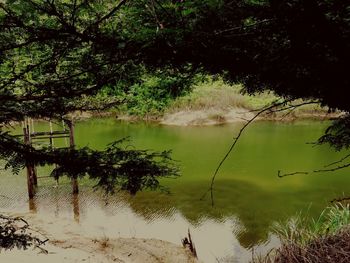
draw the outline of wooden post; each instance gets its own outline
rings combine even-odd
[[[68,121],[69,132],[70,138],[70,148],[73,149],[74,149],[75,145],[74,136],[74,128],[73,121]],[[79,192],[78,181],[76,177],[74,177],[73,176],[72,181],[73,194],[78,194]]]
[[[53,147],[53,143],[54,144],[52,136],[53,132],[52,124],[51,119],[49,123],[50,127],[50,136],[49,141],[50,139],[50,147]]]
[[[27,168],[27,170],[29,166],[30,173],[30,177],[33,185],[37,186],[37,175],[35,166],[31,163]],[[26,128],[27,138],[27,144],[30,145],[31,145],[31,137],[30,126],[30,122],[32,125],[32,130],[33,128],[33,120],[31,123],[30,119],[28,119]]]
[[[34,186],[37,186],[38,184],[37,177],[37,173],[36,168],[33,164],[32,169],[33,182]]]
[[[32,175],[32,171],[31,166],[28,161],[26,161],[27,175],[27,179],[28,193],[29,199],[33,199],[35,193],[34,190]],[[23,128],[24,138],[24,143],[27,145],[29,145],[29,138],[27,128]]]

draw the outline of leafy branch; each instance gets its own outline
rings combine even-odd
[[[0,158],[7,161],[4,169],[12,169],[13,173],[18,173],[25,166],[26,162],[41,166],[54,164],[58,165],[51,172],[52,177],[57,178],[64,175],[75,178],[87,175],[92,179],[97,181],[96,186],[102,188],[108,193],[113,193],[116,189],[125,190],[132,194],[145,189],[155,190],[160,188],[159,178],[164,177],[175,177],[179,175],[179,171],[176,165],[170,156],[171,151],[155,152],[144,150],[131,149],[122,145],[126,142],[126,138],[110,144],[104,151],[93,150],[87,147],[76,149],[65,148],[55,149],[48,147],[40,149],[36,149],[29,145],[25,145],[15,139],[7,133],[0,133],[0,139],[2,142],[0,146]]]
[[[11,217],[0,214],[0,253],[1,249],[10,250],[16,247],[18,249],[26,249],[33,246],[39,249],[44,253],[48,253],[48,251],[41,247],[49,240],[47,239],[43,240],[35,235],[38,232],[32,229],[31,229],[27,221],[20,217]]]

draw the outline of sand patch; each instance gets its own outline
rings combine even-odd
[[[198,262],[191,254],[191,253],[180,245],[173,244],[169,242],[155,239],[129,238],[110,238],[106,236],[98,237],[92,237],[85,234],[83,228],[78,224],[74,223],[69,220],[44,217],[39,218],[34,214],[17,215],[14,216],[20,216],[26,219],[33,229],[35,229],[49,239],[48,243],[44,247],[49,253],[44,253],[38,249],[19,250],[15,249],[10,251],[1,250],[0,255],[0,262],[9,263],[74,263],[78,262],[97,263],[121,262],[128,263],[193,263]]]
[[[226,123],[242,122],[253,117],[254,117],[254,113],[242,108],[233,108],[225,110],[221,109],[208,108],[210,109],[196,110],[187,110],[170,113],[165,114],[160,123],[167,125],[187,126],[206,125],[216,125]]]
[[[187,126],[198,126],[217,125],[229,123],[245,122],[253,118],[258,112],[242,108],[231,108],[227,109],[211,108],[207,109],[195,110],[183,110],[167,113],[161,118],[159,122],[164,125]],[[308,111],[304,110],[299,112],[289,112],[283,111],[275,113],[265,113],[260,115],[256,120],[285,121],[289,122],[290,121],[311,119],[318,120],[327,120],[337,118],[344,114],[341,112],[328,113],[325,111]]]

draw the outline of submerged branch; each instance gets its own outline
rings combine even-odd
[[[278,177],[280,178],[292,175],[303,174],[309,174],[309,172],[297,172],[289,173],[281,174],[281,170],[278,170]]]
[[[336,168],[324,169],[315,170],[312,172],[316,173],[321,172],[331,172],[343,169],[349,167],[350,167],[350,163],[343,165],[335,167]]]
[[[350,153],[348,154],[339,160],[332,163],[328,164],[323,167],[326,167],[324,168],[329,167],[342,162],[348,158],[350,157]]]
[[[280,170],[278,170],[277,176],[280,178],[293,175],[304,174],[316,173],[325,172],[332,172],[344,169],[350,167],[350,163],[346,163],[348,164],[341,165],[333,168],[324,169],[320,169],[314,170],[310,172],[295,172],[283,174],[282,175]],[[325,168],[330,167],[334,165],[342,162],[348,158],[350,157],[350,154],[348,154],[339,160],[332,163],[328,164],[324,166]]]

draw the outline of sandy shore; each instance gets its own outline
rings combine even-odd
[[[180,245],[176,245],[169,242],[155,239],[125,238],[110,239],[106,236],[98,237],[87,236],[84,232],[84,230],[79,224],[75,224],[68,220],[57,220],[54,218],[38,218],[36,214],[13,214],[9,216],[20,216],[27,220],[32,228],[45,237],[49,238],[48,242],[44,247],[49,253],[45,253],[37,249],[30,248],[24,251],[15,249],[10,251],[0,251],[0,262],[9,263],[71,263],[76,262],[99,263],[119,262],[130,263],[162,263],[194,263],[199,262],[191,255],[190,251],[184,248]]]
[[[70,114],[69,117],[78,120],[84,120],[96,117],[113,117],[119,120],[130,122],[137,122],[142,121],[158,123],[163,125],[186,126],[205,126],[244,122],[253,118],[257,112],[245,108],[235,107],[209,107],[211,108],[193,109],[179,109],[167,111],[162,115],[149,115],[143,116],[130,115],[123,113],[118,114],[110,111],[100,112],[93,112],[89,111],[83,112],[78,111]],[[263,120],[288,122],[298,120],[327,120],[337,118],[345,113],[339,112],[332,112],[330,113],[323,109],[315,110],[302,109],[298,111],[283,111],[275,113],[265,113],[259,116],[256,120]]]
[[[235,108],[228,110],[224,111],[220,109],[216,109],[212,108],[213,109],[191,110],[181,111],[170,113],[165,114],[160,121],[161,124],[167,125],[186,126],[209,125],[215,125],[227,123],[241,122],[245,120],[250,119],[254,117],[254,113],[250,112],[245,109],[241,108]]]
[[[193,110],[185,110],[174,112],[166,113],[159,121],[160,123],[165,125],[188,126],[215,125],[239,122],[245,122],[253,118],[256,113],[243,108],[239,108],[221,109],[209,108],[211,109]],[[321,120],[325,120],[334,118],[339,117],[342,113],[337,112],[335,113],[330,113],[318,111],[305,111],[297,114],[290,114],[288,115],[284,112],[276,114],[275,113],[262,115],[257,118],[257,120],[284,121],[304,120],[308,119]]]

